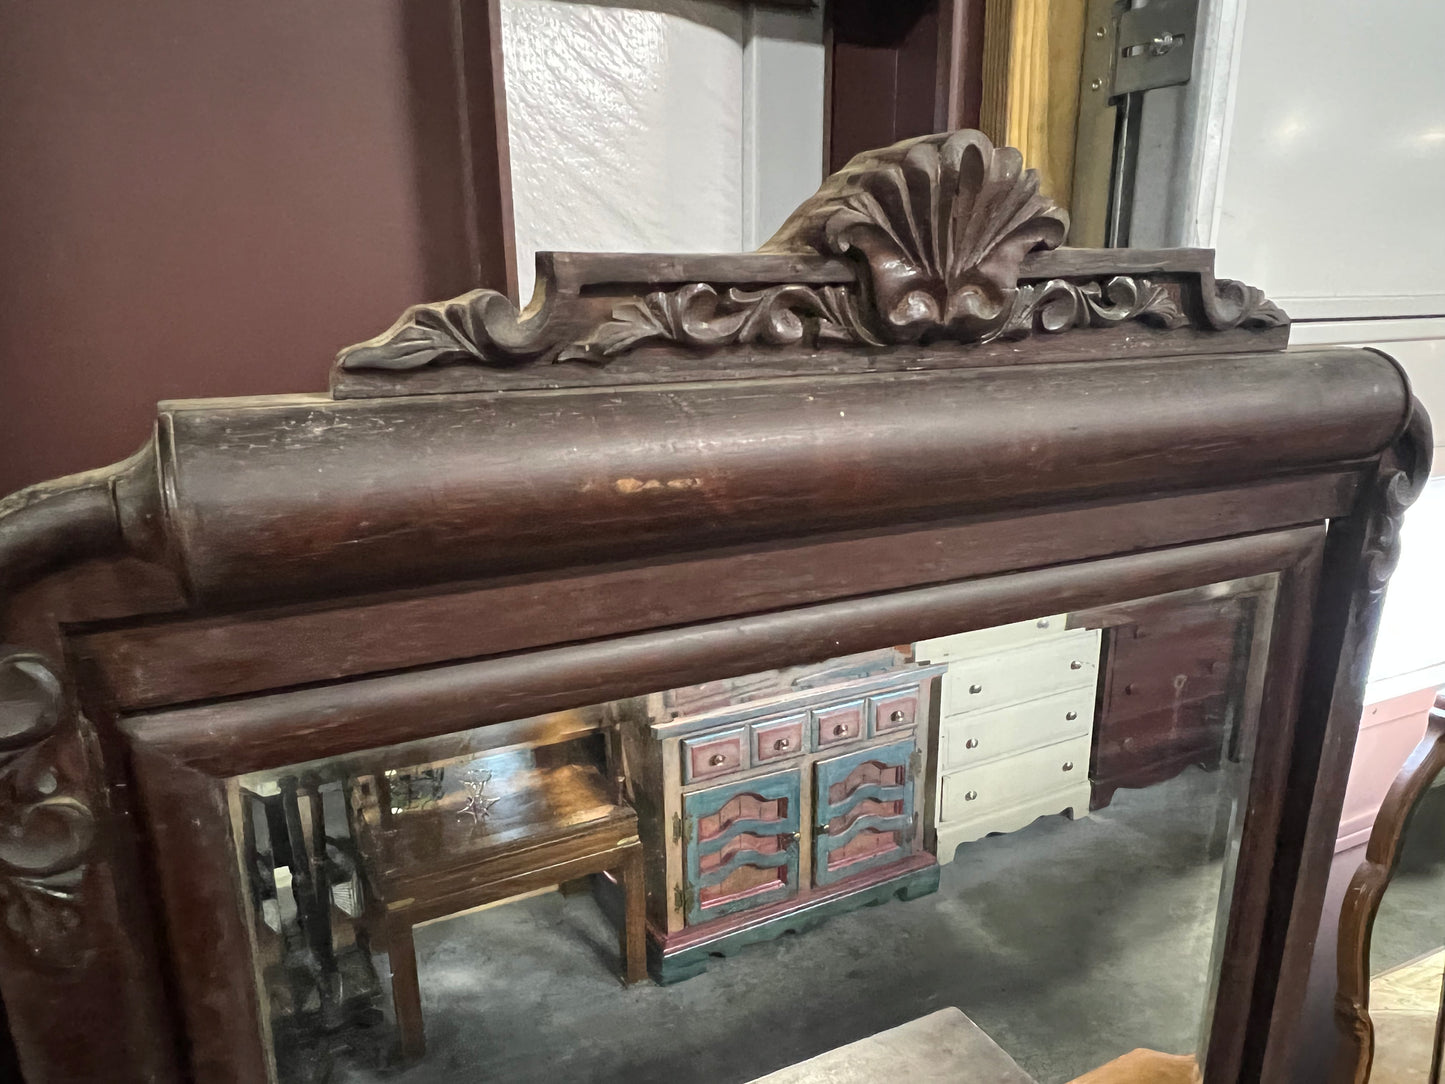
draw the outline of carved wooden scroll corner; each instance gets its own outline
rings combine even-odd
[[[69,737],[69,708],[61,680],[49,662],[36,652],[0,645],[0,932],[34,965],[52,968],[81,967],[93,953],[83,923],[84,892],[96,835],[96,818],[82,782],[67,767],[63,747]]]

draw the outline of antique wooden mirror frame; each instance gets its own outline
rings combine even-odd
[[[25,490],[0,505],[0,587],[5,594],[0,885],[5,917],[0,989],[29,1080],[266,1080],[269,1068],[232,834],[229,777],[699,681],[1246,577],[1278,577],[1258,736],[1207,1049],[1207,1081],[1282,1080],[1313,942],[1380,600],[1396,554],[1399,518],[1429,472],[1430,428],[1395,364],[1371,350],[1284,354],[1288,320],[1254,288],[1215,278],[1207,251],[1058,250],[1067,224],[1013,152],[961,131],[861,155],[810,198],[758,254],[717,256],[542,255],[537,296],[523,313],[490,291],[410,310],[384,335],[341,353],[330,394],[162,404],[153,441],[123,465]]]

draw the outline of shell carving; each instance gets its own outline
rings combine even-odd
[[[1040,193],[1037,171],[1024,169],[1018,150],[995,147],[976,130],[924,136],[858,156],[826,182],[760,250],[766,252],[858,253],[866,260],[880,328],[892,342],[915,342],[932,337],[976,342],[998,332],[1010,318],[1022,259],[1032,250],[1060,246],[1068,230],[1068,214]]]

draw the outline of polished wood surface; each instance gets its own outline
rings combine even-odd
[[[230,777],[451,734],[674,687],[1247,576],[1278,574],[1280,589],[1207,1060],[1210,1083],[1285,1079],[1290,1032],[1316,927],[1375,624],[1403,513],[1428,473],[1430,429],[1395,364],[1370,350],[1282,352],[1286,322],[1258,291],[1214,277],[1210,254],[1055,250],[1059,219],[1012,157],[971,134],[873,154],[811,201],[762,255],[552,257],[553,302],[522,318],[505,301],[475,296],[416,309],[337,368],[334,395],[166,404],[145,450],[113,468],[32,488],[0,502],[0,627],[19,692],[2,704],[0,889],[27,902],[0,938],[0,986],[24,1071],[32,1081],[114,1080],[266,1080],[268,1056],[231,817]],[[930,190],[953,217],[925,239],[900,226]],[[987,208],[1019,208],[1017,236]],[[884,179],[900,174],[919,183],[890,195]]]

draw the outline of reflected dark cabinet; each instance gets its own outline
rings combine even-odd
[[[949,942],[975,851],[939,870],[939,839],[998,852],[1023,845],[1035,813],[1084,812],[1086,750],[1097,786],[1133,787],[1201,762],[1235,784],[1229,868],[1208,865],[1197,996],[1181,1033],[1207,1084],[1283,1080],[1317,926],[1378,612],[1399,543],[1400,518],[1429,473],[1430,424],[1389,357],[1358,348],[1287,352],[1288,318],[1255,288],[1215,276],[1210,252],[1065,249],[1066,221],[1013,151],[960,131],[865,153],[825,183],[758,253],[733,255],[542,254],[537,303],[522,311],[488,290],[410,309],[376,338],[341,352],[326,394],[162,403],[151,440],[125,463],[21,491],[0,508],[0,992],[29,1082],[277,1080],[279,1001],[265,981],[271,915],[303,967],[329,979],[367,938],[373,966],[401,935],[365,915],[449,910],[585,872],[603,905],[643,883],[613,915],[659,976],[681,977],[736,947],[734,976],[854,923],[935,919],[892,997],[931,997],[927,980],[973,973],[997,943]],[[1055,635],[1060,614],[1102,631],[943,660],[915,653],[987,629]],[[496,757],[494,784],[463,796],[451,773],[428,809],[427,779],[391,773]],[[1123,815],[1123,793],[1108,807],[1064,825],[1071,857]],[[352,1013],[325,1011],[306,1034],[329,1054]],[[596,961],[562,945],[556,989]],[[790,942],[769,939],[862,903],[876,903]],[[849,1010],[819,1023],[833,1038],[860,1038]],[[585,1069],[602,1049],[580,1036],[564,1051]],[[1153,608],[1194,591],[1210,612]],[[1028,917],[1034,896],[1019,890],[1001,906]],[[468,961],[508,988],[489,954]],[[602,982],[617,990],[611,932]]]
[[[1171,599],[1148,606],[1129,606],[1105,632],[1091,770],[1094,810],[1108,805],[1118,788],[1140,788],[1166,780],[1191,765],[1217,769],[1222,758],[1237,750],[1257,708],[1257,684],[1250,683],[1248,669],[1254,638],[1257,597],[1242,594],[1225,598]]]

